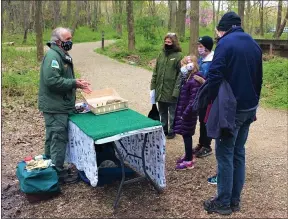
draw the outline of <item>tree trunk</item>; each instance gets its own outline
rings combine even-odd
[[[197,53],[197,46],[199,35],[199,1],[195,1],[191,0],[190,2],[191,8],[190,25],[190,43],[189,50],[190,54],[192,54],[196,55]]]
[[[211,4],[212,2],[212,8],[213,12],[212,10],[213,16],[213,29],[212,30],[213,32],[216,26],[215,15],[215,0],[212,0]]]
[[[186,1],[182,1],[180,0],[178,1],[179,3],[177,15],[177,28],[176,32],[178,33],[181,40],[183,40],[185,37],[185,26],[186,10],[187,12],[186,5]]]
[[[97,31],[98,23],[98,1],[93,1],[93,12],[94,18],[93,16],[93,21],[92,25],[93,31]]]
[[[27,34],[29,29],[29,25],[30,11],[30,2],[26,1],[23,1],[23,8],[24,12],[23,17],[23,31],[24,29],[23,43],[24,45],[27,41]]]
[[[286,10],[286,15],[282,23],[279,28],[279,31],[277,33],[277,38],[278,40],[281,36],[283,32],[285,27],[288,20],[288,6]]]
[[[278,2],[278,6],[277,19],[276,28],[275,32],[273,36],[275,38],[278,34],[280,28],[282,17],[282,0],[279,0]]]
[[[247,12],[245,18],[245,24],[247,33],[251,34],[251,30],[250,26],[251,27],[250,23],[251,9],[251,4],[250,0],[247,0]]]
[[[171,0],[168,0],[169,14],[168,27],[168,31],[172,30],[171,29],[172,21],[172,7]]]
[[[75,16],[72,27],[72,33],[74,34],[78,24],[79,20],[79,15],[81,4],[81,2],[80,1],[76,1],[76,11]]]
[[[53,22],[52,29],[54,29],[59,25],[60,21],[60,1],[53,1],[52,3],[51,1],[53,8],[52,6],[54,15],[53,18]]]
[[[119,0],[117,0],[116,3],[117,13],[119,18],[117,22],[116,29],[117,32],[119,36],[122,36],[122,5],[123,5],[121,1]]]
[[[241,20],[241,25],[244,30],[244,22],[245,24],[244,16],[245,4],[245,0],[238,0],[238,15],[240,16]]]
[[[35,4],[36,8],[35,9],[35,27],[36,37],[37,55],[37,60],[40,61],[42,60],[44,55],[43,41],[43,37],[42,20],[42,1],[36,1]]]
[[[220,8],[221,0],[218,0],[218,4],[216,18],[216,27],[218,25],[219,19]]]
[[[66,20],[66,26],[69,27],[70,27],[71,23],[71,1],[69,0],[67,1],[67,5]]]
[[[264,0],[260,0],[259,12],[260,22],[260,35],[263,36],[264,36],[264,18],[263,14],[264,10]]]
[[[128,50],[131,51],[135,50],[135,42],[134,25],[133,7],[133,1],[131,0],[127,0],[126,5],[127,14],[127,18],[128,36]]]
[[[170,1],[171,6],[171,10],[170,14],[171,18],[170,17],[171,21],[171,31],[174,32],[176,31],[176,22],[177,6],[177,2],[175,1]]]

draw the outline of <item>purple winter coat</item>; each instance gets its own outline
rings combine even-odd
[[[192,103],[193,103],[196,96],[197,92],[201,85],[199,82],[194,79],[193,74],[187,82],[185,81],[181,88],[176,110],[175,114],[174,127],[174,131],[176,134],[185,135],[194,135],[197,122],[197,119],[198,113],[192,109]],[[203,78],[203,77],[200,72],[199,72],[195,74],[197,75]]]

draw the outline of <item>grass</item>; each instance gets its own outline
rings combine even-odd
[[[25,106],[37,106],[37,101],[39,84],[40,68],[41,63],[36,60],[36,49],[17,49],[12,47],[6,46],[2,46],[2,92],[4,101],[9,102],[9,98],[17,98],[20,102],[24,102]],[[76,70],[75,74],[78,79],[80,76],[79,72]]]
[[[84,27],[79,27],[77,28],[73,37],[73,43],[90,42],[97,41],[101,40],[102,36],[102,30],[106,31],[105,32],[105,39],[113,39],[118,38],[118,35],[117,35],[115,30],[111,27],[105,27],[105,29],[101,27],[99,27],[98,31],[94,31],[90,28],[86,26],[82,26]],[[2,42],[14,42],[16,47],[23,46],[36,46],[36,37],[35,33],[30,33],[29,31],[27,38],[27,42],[23,44],[23,34],[8,34],[4,32],[2,38]],[[50,29],[45,29],[43,33],[43,40],[44,44],[48,42],[50,39],[52,30]]]
[[[39,64],[36,60],[36,49],[26,50],[17,50],[14,48],[2,46],[2,93],[4,98],[13,97],[18,97],[22,100],[29,105],[36,105],[36,98],[38,90],[39,76]]]
[[[261,100],[264,105],[264,106],[277,108],[284,109],[288,110],[288,62],[287,58],[282,58],[276,57],[268,61],[265,61],[263,65],[263,69],[264,75],[263,74],[264,81],[263,79],[262,96],[262,100]]]

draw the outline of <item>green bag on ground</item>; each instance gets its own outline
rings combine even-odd
[[[56,170],[52,167],[49,167],[45,169],[36,169],[29,172],[26,169],[26,163],[27,162],[23,161],[18,163],[17,168],[16,175],[19,181],[20,189],[23,192],[27,194],[51,193],[55,193],[60,192],[60,188],[58,182],[58,178]]]

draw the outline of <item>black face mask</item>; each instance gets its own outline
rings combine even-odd
[[[61,47],[66,51],[68,51],[72,49],[73,42],[71,41],[67,41],[65,42],[61,41]]]
[[[165,50],[172,50],[174,47],[173,43],[172,45],[165,44]]]

